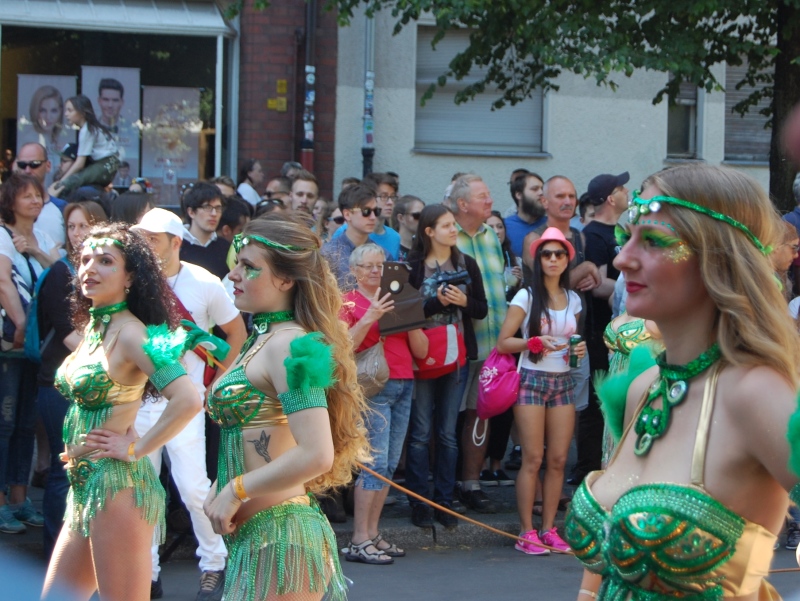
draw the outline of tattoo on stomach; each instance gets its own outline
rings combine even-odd
[[[268,447],[271,435],[266,435],[266,431],[262,430],[261,435],[259,439],[252,440],[248,440],[249,443],[253,443],[256,451],[267,463],[271,462],[271,458],[268,451]]]

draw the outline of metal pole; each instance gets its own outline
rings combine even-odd
[[[222,153],[223,111],[223,85],[224,63],[224,42],[222,34],[217,36],[216,53],[217,51],[216,62],[215,99],[215,129],[214,150],[215,154],[214,159],[214,177],[221,175]]]
[[[301,163],[306,170],[314,172],[314,150],[315,90],[316,75],[315,70],[315,53],[316,19],[317,5],[316,0],[307,0],[306,10],[305,77],[305,91],[303,120],[304,136],[301,146]]]
[[[364,94],[363,129],[362,142],[362,177],[370,174],[373,170],[373,158],[375,153],[374,142],[374,80],[375,76],[374,69],[374,19],[365,15],[366,22],[365,33],[365,71]]]

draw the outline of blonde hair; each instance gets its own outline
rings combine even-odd
[[[665,205],[678,234],[697,254],[702,279],[709,294],[717,306],[716,337],[725,360],[736,366],[768,366],[776,370],[796,388],[800,382],[800,341],[775,277],[771,261],[737,228],[693,210],[673,205]],[[707,165],[681,165],[657,173],[646,180],[666,195],[692,202],[724,214],[745,225],[765,245],[777,246],[784,235],[778,214],[767,194],[755,179],[732,169]]]
[[[332,347],[335,366],[333,376],[334,382],[327,392],[328,410],[334,449],[334,460],[332,470],[305,484],[309,491],[318,492],[350,482],[357,461],[368,460],[370,451],[364,419],[367,405],[357,378],[352,341],[345,323],[339,319],[342,299],[336,280],[320,251],[321,241],[302,220],[286,214],[271,213],[248,222],[242,234],[254,234],[278,243],[306,249],[301,251],[276,249],[252,240],[264,253],[269,264],[275,274],[293,281],[295,319],[307,332],[321,332],[326,343]]]

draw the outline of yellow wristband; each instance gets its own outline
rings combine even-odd
[[[128,458],[130,462],[134,462],[137,460],[135,454],[135,448],[136,440],[132,441],[134,442],[131,442],[128,448]]]
[[[597,593],[593,591],[586,589],[581,588],[579,591],[579,595],[582,594],[586,595],[594,599],[598,598],[597,597]]]
[[[243,477],[244,476],[240,475],[233,479],[233,491],[236,498],[242,502],[246,502],[250,500],[246,492],[243,482]]]

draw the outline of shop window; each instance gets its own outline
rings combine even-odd
[[[543,94],[538,90],[529,98],[513,107],[509,104],[499,110],[491,111],[491,105],[503,95],[495,90],[488,90],[463,104],[456,105],[453,99],[457,90],[478,80],[477,70],[461,81],[449,80],[443,88],[437,87],[435,94],[421,107],[421,98],[432,83],[436,83],[439,76],[447,72],[449,63],[456,54],[468,46],[469,30],[450,30],[434,49],[430,46],[436,31],[436,27],[419,25],[417,33],[415,151],[457,154],[515,156],[542,153],[543,109]]]

